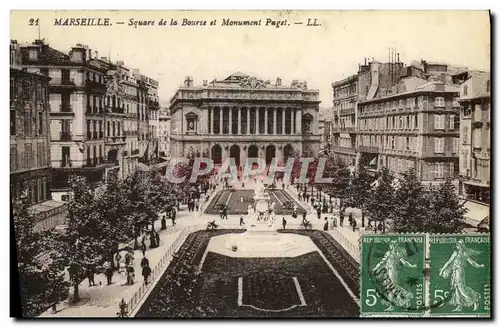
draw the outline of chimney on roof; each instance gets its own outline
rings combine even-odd
[[[281,86],[282,82],[281,78],[279,77],[277,77],[276,80],[276,86]]]
[[[401,62],[400,61],[400,55],[401,54],[397,53],[397,63]]]
[[[88,55],[86,50],[81,44],[77,43],[76,46],[72,47],[72,48],[69,54],[72,62],[77,62],[81,63],[82,62],[86,62],[87,60]]]
[[[192,77],[188,76],[187,75],[184,81],[184,86],[187,87],[192,87],[193,85],[193,81]]]
[[[366,67],[367,63],[367,58],[364,58],[364,64]]]

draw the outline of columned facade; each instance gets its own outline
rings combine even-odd
[[[192,85],[192,78],[186,78],[184,87],[180,88],[171,101],[172,131],[172,156],[181,157],[186,156],[190,153],[199,153],[204,157],[211,157],[217,163],[226,158],[234,158],[237,163],[244,163],[248,157],[258,157],[270,162],[271,157],[283,157],[285,147],[299,153],[306,148],[316,154],[319,150],[320,137],[317,133],[317,113],[319,109],[318,91],[308,90],[305,82],[301,83],[294,81],[291,86],[282,86],[279,78],[275,86],[237,72],[222,81],[217,81],[197,87]],[[183,130],[177,126],[193,126],[193,129]],[[301,125],[304,119],[309,122],[306,127]],[[208,119],[198,121],[198,117],[208,117]]]
[[[301,110],[293,107],[282,107],[278,106],[266,107],[246,107],[232,106],[228,107],[218,106],[206,106],[205,110],[209,110],[211,119],[207,120],[201,129],[209,131],[211,135],[244,135],[248,134],[269,135],[293,135],[300,134],[299,130],[301,127]],[[256,119],[249,119],[253,111]],[[217,117],[228,117],[227,120],[221,120]],[[276,112],[283,112],[281,114],[276,117]],[[242,117],[242,112],[246,112],[246,116]],[[250,125],[250,129],[245,128]],[[276,128],[277,124],[280,127]],[[270,125],[269,121],[273,124]]]

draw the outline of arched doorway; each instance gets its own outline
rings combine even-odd
[[[234,158],[235,160],[236,166],[240,166],[240,148],[239,146],[235,144],[236,145],[232,145],[230,149],[230,158]]]
[[[250,145],[248,148],[248,158],[257,158],[259,157],[258,152],[258,147],[255,145]]]
[[[285,162],[289,157],[293,157],[294,155],[294,150],[292,145],[290,144],[288,144],[284,147],[283,154]]]
[[[271,144],[266,147],[265,161],[266,159],[266,165],[270,165],[272,160],[276,155],[276,147],[273,145]]]
[[[258,148],[256,145],[250,145],[248,148],[248,154],[247,158],[250,159],[255,159],[259,157],[259,153]],[[252,168],[257,167],[258,167],[258,163],[257,162],[253,162],[252,164]]]
[[[217,144],[213,146],[211,152],[211,157],[214,164],[221,164],[222,162],[222,149],[220,145]]]

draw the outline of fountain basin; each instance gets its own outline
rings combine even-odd
[[[294,257],[318,250],[313,241],[307,236],[289,233],[282,233],[262,231],[251,231],[240,234],[226,234],[212,237],[209,242],[207,250],[213,252],[232,257]]]

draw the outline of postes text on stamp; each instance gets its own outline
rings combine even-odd
[[[362,316],[372,316],[423,315],[425,306],[425,277],[424,272],[425,264],[426,236],[422,234],[387,234],[385,235],[363,235],[361,245],[361,311]]]
[[[490,263],[491,253],[490,234],[480,234],[446,235],[433,235],[429,236],[430,250],[430,300],[431,304],[430,311],[431,315],[448,316],[489,316],[491,309],[491,267]]]

